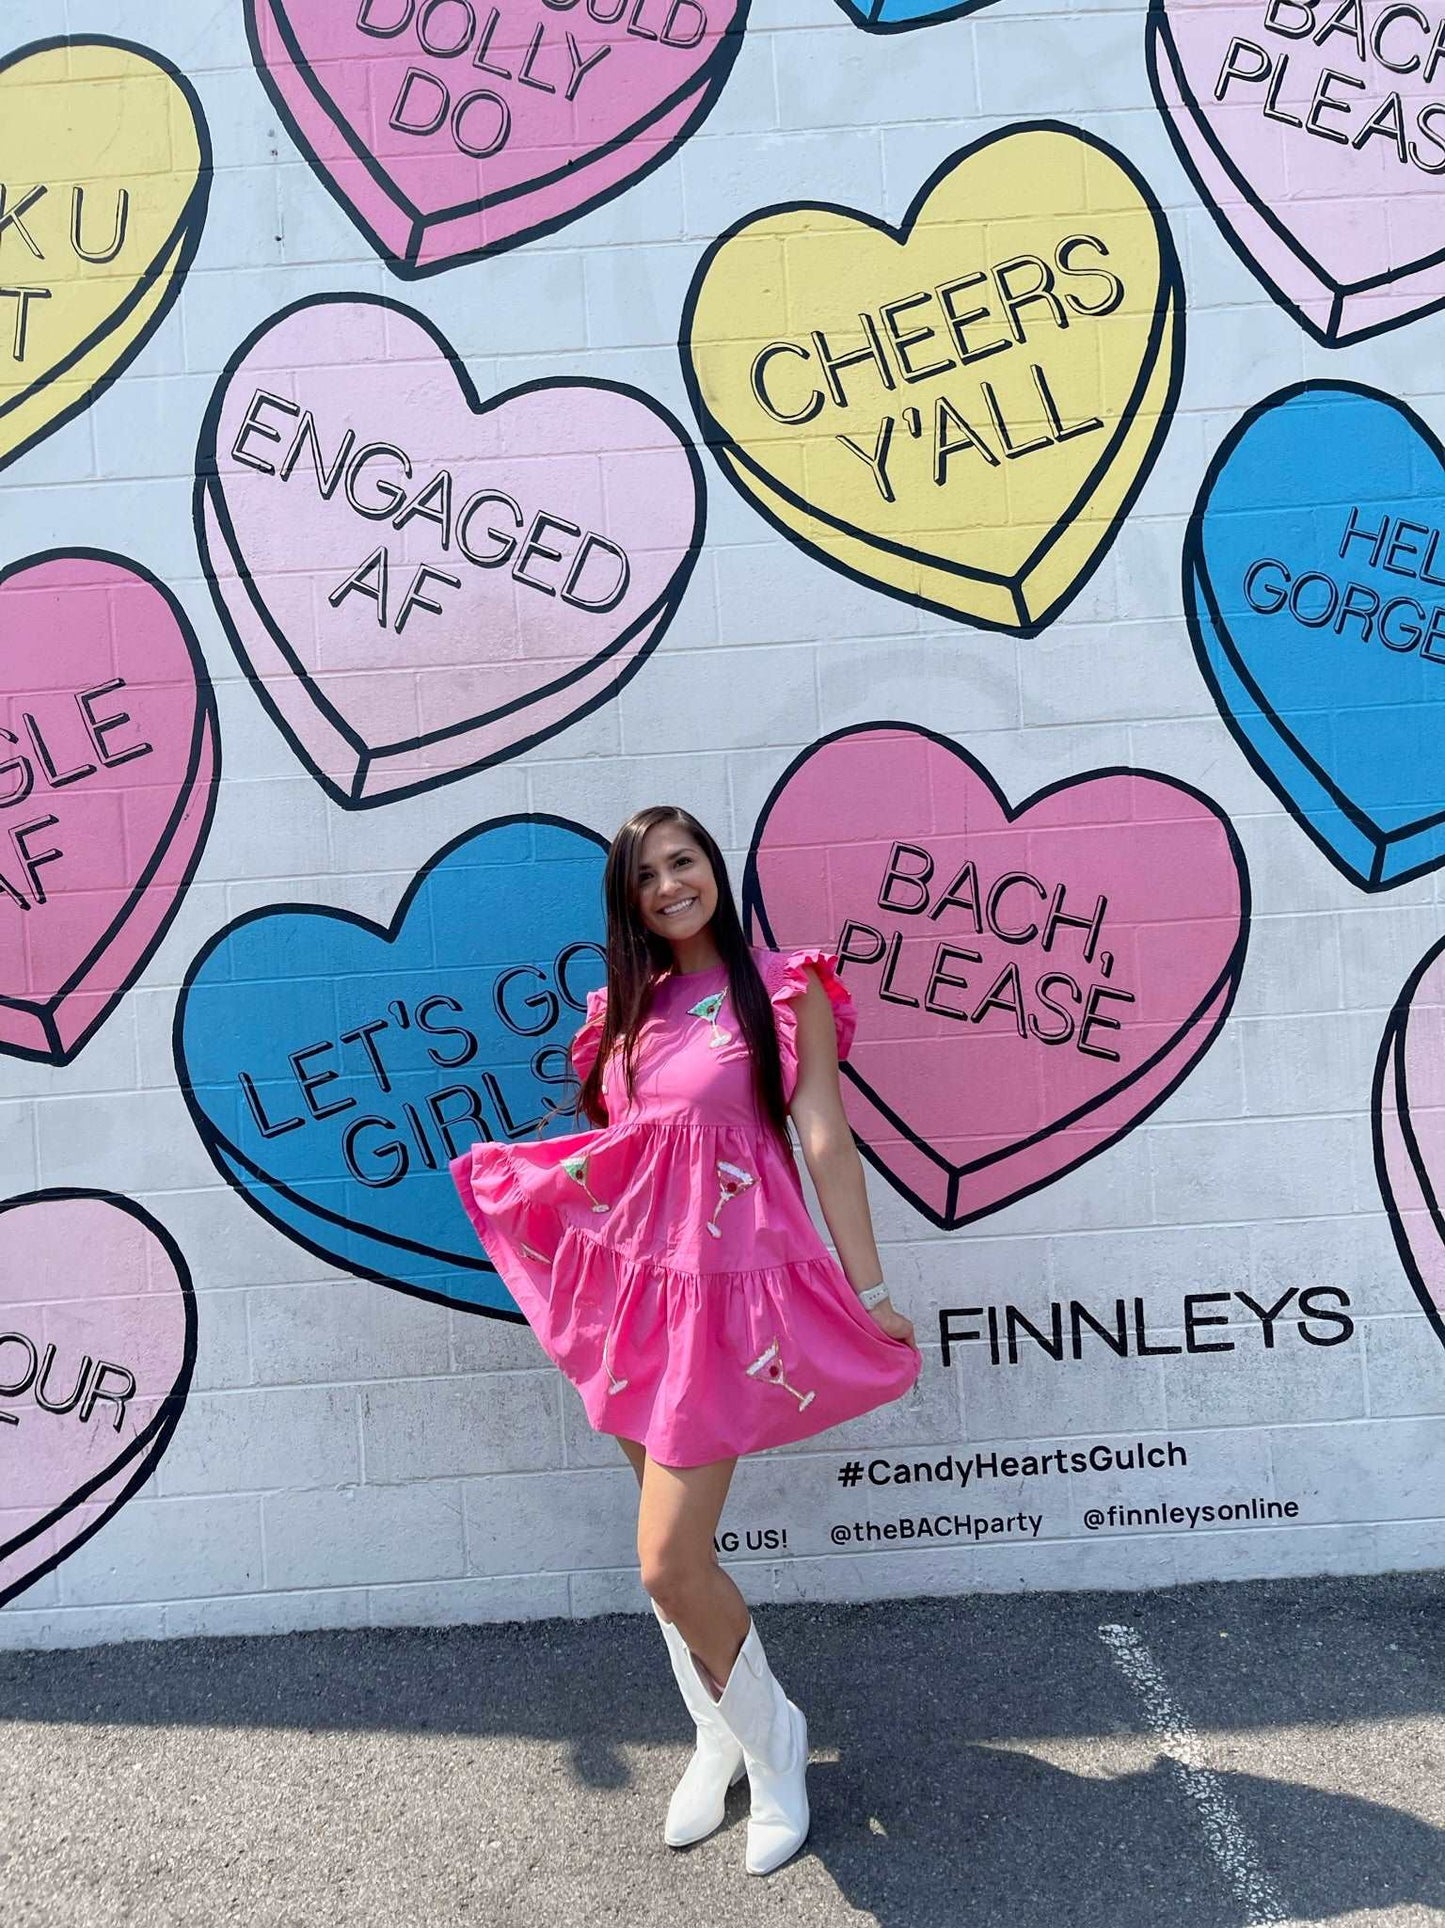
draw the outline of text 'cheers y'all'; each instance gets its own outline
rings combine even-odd
[[[1096,1034],[1123,1029],[1108,1007],[1135,1003],[1134,993],[1106,982],[1114,970],[1115,955],[1101,945],[1109,899],[1101,894],[1087,911],[1069,909],[1066,885],[1048,886],[1025,870],[1005,871],[984,888],[975,859],[965,860],[941,892],[932,894],[936,860],[923,844],[894,842],[877,898],[879,910],[935,921],[949,911],[975,934],[1012,946],[1036,945],[1050,955],[1062,931],[1075,932],[1083,961],[1099,973],[1081,984],[1072,972],[1056,969],[1038,973],[1030,1000],[1017,962],[1006,962],[981,993],[960,965],[985,963],[981,951],[940,939],[924,973],[913,970],[917,947],[904,959],[902,930],[888,932],[863,919],[847,918],[835,947],[842,969],[855,981],[863,970],[882,965],[876,992],[880,1000],[960,1022],[980,1024],[993,1012],[1020,1037],[1049,1045],[1069,1045],[1086,1055],[1118,1063],[1120,1054]]]
[[[1236,34],[1226,50],[1213,90],[1216,102],[1256,98],[1263,118],[1358,152],[1375,140],[1393,148],[1399,162],[1430,175],[1445,174],[1445,132],[1434,131],[1445,116],[1445,100],[1413,104],[1413,129],[1399,91],[1393,89],[1369,111],[1367,96],[1378,69],[1395,76],[1415,76],[1430,86],[1445,55],[1445,18],[1433,24],[1423,11],[1406,0],[1392,0],[1369,16],[1362,0],[1343,0],[1326,12],[1318,0],[1268,0],[1261,31],[1277,37],[1273,48]],[[1278,39],[1323,48],[1331,60],[1358,64],[1371,78],[1363,79],[1341,67],[1324,66],[1301,86],[1290,78],[1291,51],[1277,46]],[[1264,90],[1243,96],[1242,89]]]
[[[459,83],[448,67],[445,78],[432,67],[408,66],[390,110],[387,124],[396,133],[425,139],[446,128],[457,151],[477,160],[488,159],[505,149],[513,130],[513,106],[496,85],[470,85],[470,77],[481,73],[510,89],[526,88],[571,102],[612,51],[632,40],[683,52],[699,45],[707,30],[707,15],[699,0],[543,0],[543,5],[559,14],[574,13],[594,26],[619,27],[620,37],[598,41],[595,32],[578,33],[538,20],[522,43],[500,7],[477,7],[467,0],[362,0],[356,23],[360,33],[376,41],[399,42],[411,53],[444,62],[463,60],[468,79]]]
[[[622,601],[632,579],[629,557],[619,545],[561,515],[542,509],[526,510],[503,488],[477,488],[456,506],[453,473],[444,467],[413,488],[414,464],[404,448],[385,440],[359,442],[355,430],[347,427],[330,455],[324,453],[314,414],[285,397],[256,389],[229,451],[236,463],[288,484],[305,457],[320,498],[329,502],[338,495],[358,517],[402,531],[416,522],[435,528],[441,551],[483,571],[506,569],[515,583],[589,614],[606,615]],[[425,562],[417,564],[398,602],[393,599],[389,550],[382,544],[327,594],[328,605],[338,609],[353,595],[371,601],[378,626],[403,633],[413,612],[446,613],[435,592],[462,587],[462,577]],[[267,410],[297,421],[288,443]],[[287,445],[279,460],[272,463],[255,444]]]
[[[750,385],[755,402],[775,421],[787,426],[806,426],[832,405],[842,410],[852,406],[845,374],[856,392],[860,379],[873,379],[889,394],[1029,344],[1041,329],[1066,331],[1081,318],[1098,320],[1113,314],[1124,301],[1125,283],[1090,257],[1106,257],[1110,250],[1098,237],[1075,233],[1058,242],[1051,262],[1030,252],[927,289],[859,312],[862,344],[844,347],[815,329],[803,340],[774,340],[760,349],[751,363]],[[970,452],[991,468],[1103,429],[1102,417],[1086,415],[1070,420],[1042,363],[1029,361],[1025,378],[1020,364],[1009,382],[997,375],[978,381],[977,408],[938,393],[929,414],[912,405],[882,415],[871,446],[846,432],[834,438],[866,466],[884,502],[895,502],[895,434],[899,427],[926,453],[932,483],[945,487],[953,460]]]
[[[127,188],[115,187],[108,235],[104,218],[86,214],[86,187],[74,183],[68,196],[52,193],[47,183],[21,189],[0,182],[0,302],[14,302],[9,358],[23,365],[31,349],[31,305],[51,300],[53,289],[39,283],[9,284],[8,265],[16,271],[31,260],[42,263],[68,248],[77,261],[102,267],[116,261],[125,246],[129,224],[130,198]]]
[[[48,903],[44,867],[61,861],[66,854],[58,837],[41,844],[44,834],[58,829],[61,820],[42,800],[152,753],[152,744],[133,736],[115,742],[115,733],[134,723],[129,711],[115,704],[117,693],[127,688],[124,678],[116,678],[65,697],[48,695],[45,716],[26,710],[12,719],[16,728],[0,727],[0,813],[18,810],[36,796],[22,823],[0,817],[7,829],[8,857],[0,843],[0,899],[25,912]]]
[[[401,1089],[412,1090],[418,1070],[453,1072],[476,1061],[483,1047],[480,1032],[467,1023],[464,1002],[439,992],[411,1003],[394,998],[382,1015],[284,1054],[285,1068],[266,1075],[244,1068],[236,1076],[248,1114],[261,1138],[272,1139],[351,1113],[339,1134],[339,1152],[349,1176],[371,1189],[387,1189],[416,1169],[440,1170],[479,1139],[513,1141],[537,1132],[546,1117],[535,1110],[538,1084],[556,1100],[576,1081],[565,1044],[541,1045],[526,1062],[496,1064],[463,1080],[402,1098]],[[599,946],[583,941],[560,952],[550,971],[529,964],[510,967],[497,974],[491,993],[492,1014],[514,1038],[540,1038],[585,1011],[585,993],[571,986],[569,976],[585,953],[595,969]],[[379,1095],[391,1100],[384,1110],[362,1108]]]

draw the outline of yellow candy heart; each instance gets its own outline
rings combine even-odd
[[[153,52],[121,41],[90,37],[33,43],[0,61],[0,466],[8,462],[92,401],[138,352],[173,300],[200,237],[210,180],[210,143],[200,105],[188,81]]]
[[[766,209],[723,234],[701,261],[690,290],[682,330],[683,369],[705,430],[731,480],[781,529],[837,568],[884,591],[991,628],[1037,634],[1093,569],[1128,511],[1167,429],[1182,374],[1184,296],[1168,226],[1141,177],[1107,145],[1063,124],[1034,123],[1006,129],[953,157],[924,185],[900,231],[845,208],[798,204]]]

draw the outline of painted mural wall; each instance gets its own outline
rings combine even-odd
[[[715,829],[756,943],[834,949],[860,1019],[843,1084],[894,1297],[915,1320],[926,1369],[906,1400],[738,1468],[718,1547],[751,1599],[837,1599],[1445,1565],[1445,61],[1445,15],[1394,0],[963,0],[226,0],[9,0],[0,82],[0,1647],[309,1626],[505,1619],[638,1608],[632,1475],[545,1357],[467,1224],[445,1168],[468,1144],[569,1128],[570,1040],[602,972],[600,880],[607,839],[635,806],[677,800]]]

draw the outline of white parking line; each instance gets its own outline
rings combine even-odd
[[[1097,1630],[1123,1676],[1138,1696],[1148,1728],[1157,1737],[1176,1777],[1197,1811],[1207,1845],[1240,1905],[1247,1911],[1249,1927],[1285,1923],[1290,1919],[1260,1862],[1256,1847],[1239,1813],[1217,1775],[1200,1761],[1197,1737],[1185,1714],[1174,1700],[1160,1668],[1135,1628],[1107,1623]]]

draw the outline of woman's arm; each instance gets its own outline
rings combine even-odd
[[[882,1280],[883,1270],[875,1243],[862,1166],[842,1104],[834,1023],[830,1000],[812,968],[805,966],[808,982],[804,995],[797,1002],[798,1079],[789,1109],[826,1224],[844,1271],[855,1291],[864,1291]],[[914,1343],[913,1324],[885,1298],[870,1309],[875,1320],[888,1335]]]

